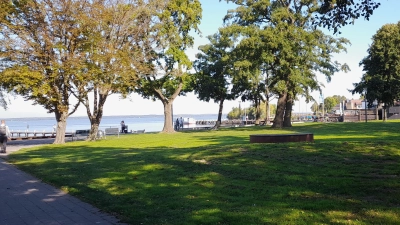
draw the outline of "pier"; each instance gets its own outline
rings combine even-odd
[[[235,120],[222,120],[221,122],[221,126],[229,127],[230,126],[250,125],[254,125],[256,124],[256,120],[241,120],[237,119]],[[197,122],[196,120],[196,125],[201,125],[199,126],[206,125],[213,126],[216,124],[216,120],[198,120]],[[265,124],[265,120],[260,120],[259,123],[260,125],[264,125]]]
[[[24,140],[49,138],[55,138],[56,134],[56,132],[42,131],[10,131],[11,136],[11,140]],[[66,132],[65,135],[65,137],[73,137],[75,133],[73,132]]]

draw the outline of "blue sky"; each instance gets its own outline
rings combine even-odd
[[[347,47],[347,53],[343,53],[334,56],[336,60],[342,63],[347,63],[350,67],[351,71],[347,73],[338,73],[333,76],[331,82],[327,84],[323,77],[318,78],[322,82],[326,84],[322,94],[326,97],[334,95],[343,95],[350,99],[360,97],[357,95],[352,96],[347,90],[353,88],[352,84],[359,81],[362,75],[362,68],[359,67],[359,63],[367,54],[367,50],[372,41],[371,38],[379,28],[388,23],[397,23],[400,19],[399,11],[400,5],[400,0],[380,0],[381,6],[374,13],[369,21],[362,19],[356,20],[354,25],[349,25],[341,29],[342,34],[335,36],[348,38],[352,44]],[[163,104],[159,101],[154,102],[150,100],[146,100],[137,95],[133,95],[128,99],[120,99],[118,95],[114,95],[109,98],[105,104],[104,113],[105,116],[116,115],[133,115],[156,114],[163,114]],[[208,43],[206,36],[214,34],[222,24],[222,20],[228,9],[234,7],[234,5],[216,0],[200,0],[203,8],[203,18],[200,27],[203,36],[195,35],[195,46],[187,51],[190,58],[194,59],[198,46]],[[219,105],[213,102],[208,103],[199,101],[192,93],[187,96],[181,96],[176,99],[174,103],[174,114],[217,114]],[[12,103],[7,111],[1,109],[0,114],[2,118],[31,117],[35,117],[54,116],[48,113],[39,105],[33,106],[31,102],[26,102],[20,98],[16,98]],[[299,102],[295,102],[294,111],[310,112],[311,103],[306,104],[302,98]],[[238,101],[232,101],[224,103],[224,113],[229,112],[232,108],[239,105]],[[86,116],[85,107],[81,106],[73,116]],[[315,99],[319,100],[319,93],[313,93]],[[250,103],[245,103],[246,107],[250,106]]]

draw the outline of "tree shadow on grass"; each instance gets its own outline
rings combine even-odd
[[[274,224],[347,223],[354,219],[366,223],[396,224],[400,222],[399,214],[400,198],[399,164],[400,158],[395,143],[374,144],[369,151],[364,145],[340,142],[332,143],[327,147],[325,142],[285,144],[246,144],[245,137],[238,140],[231,136],[224,136],[212,141],[215,144],[193,148],[183,148],[166,146],[138,148],[131,146],[123,149],[114,147],[91,147],[87,145],[61,146],[48,146],[44,149],[38,148],[10,156],[10,160],[20,167],[49,183],[68,190],[72,194],[106,211],[118,214],[126,222],[133,224]]]
[[[294,133],[313,133],[315,141],[338,141],[340,138],[343,141],[396,141],[400,139],[400,133],[398,132],[400,129],[400,121],[393,121],[385,123],[378,121],[366,123],[358,122],[360,123],[311,123],[297,124],[289,128],[279,129],[268,127],[259,126],[235,128],[234,129],[247,136],[251,134],[271,134]],[[232,132],[232,137],[236,137],[240,140],[248,140],[242,136],[238,136],[236,132]],[[209,137],[212,139],[216,139],[219,137]]]

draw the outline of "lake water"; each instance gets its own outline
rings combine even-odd
[[[164,124],[164,115],[133,115],[131,116],[103,116],[102,121],[101,119],[100,129],[111,127],[116,127],[120,128],[120,123],[123,119],[125,123],[128,126],[128,130],[141,130],[145,129],[146,132],[153,132],[162,131]],[[9,127],[11,131],[45,131],[49,132],[53,131],[53,127],[56,123],[55,117],[37,117],[35,118],[11,118],[5,119],[6,123]],[[67,132],[73,132],[76,130],[86,129],[90,129],[90,123],[88,117],[69,117],[67,121]],[[179,117],[188,118],[193,118],[198,121],[205,120],[217,120],[217,114],[199,114],[197,115],[175,115],[174,120]],[[226,118],[226,115],[223,115],[223,118]],[[189,125],[192,127],[197,125]],[[188,125],[183,126],[188,128]]]

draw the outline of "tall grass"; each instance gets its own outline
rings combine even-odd
[[[117,214],[122,221],[133,224],[400,224],[400,161],[399,140],[400,120],[384,123],[380,122],[358,123],[313,123],[297,124],[289,129],[274,129],[266,127],[251,127],[224,129],[217,131],[183,132],[172,134],[157,134],[125,135],[95,142],[76,142],[63,145],[50,145],[18,151],[10,156],[9,160],[22,169],[108,212]],[[314,132],[315,143],[249,144],[249,134],[262,134],[291,133],[296,132]]]

